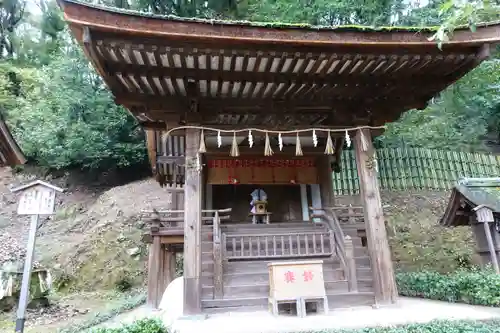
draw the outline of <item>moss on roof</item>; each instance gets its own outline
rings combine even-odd
[[[475,206],[484,205],[490,208],[495,212],[500,213],[500,178],[486,178],[466,179],[460,179],[456,188],[463,196]]]
[[[226,25],[243,26],[263,28],[288,29],[304,29],[322,31],[349,32],[347,31],[357,32],[434,32],[438,30],[439,26],[375,26],[349,25],[330,26],[322,25],[313,25],[306,23],[265,22],[261,22],[240,20],[231,20],[209,19],[190,17],[181,17],[174,15],[161,15],[143,11],[132,10],[113,7],[102,5],[91,4],[76,0],[58,0],[59,5],[63,7],[64,3],[71,3],[106,11],[124,15],[139,16],[148,18],[184,22],[191,22],[215,25]],[[457,28],[468,28],[466,26]]]

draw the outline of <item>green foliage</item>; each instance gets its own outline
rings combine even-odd
[[[487,149],[483,143],[485,136],[490,133],[495,133],[494,137],[497,142],[500,131],[500,96],[498,92],[500,88],[500,53],[494,51],[493,57],[489,60],[484,62],[477,68],[449,88],[436,99],[425,110],[411,110],[402,115],[399,121],[388,125],[387,131],[378,139],[385,147],[398,147],[405,145],[416,147],[466,151]]]
[[[499,320],[476,321],[467,321],[434,321],[427,323],[420,324],[418,323],[398,326],[396,327],[382,327],[358,329],[336,330],[327,330],[314,333],[491,333],[498,332],[498,325],[500,324]]]
[[[485,22],[496,21],[500,19],[500,6],[498,1],[484,0],[473,2],[464,2],[451,0],[447,0],[440,6],[439,16],[442,17],[442,24],[436,33],[432,36],[430,40],[436,40],[440,49],[442,47],[442,43],[448,41],[452,38],[453,32],[458,26],[468,26],[471,31],[475,31],[478,24],[484,23]]]
[[[115,104],[109,92],[98,76],[90,68],[80,51],[77,49],[70,54],[57,57],[48,65],[38,70],[30,70],[33,82],[21,80],[21,90],[22,98],[16,98],[16,107],[7,109],[7,120],[12,126],[14,134],[27,156],[39,165],[57,169],[75,167],[107,169],[117,167],[125,167],[135,164],[144,163],[146,154],[143,133],[136,125],[136,121],[121,107]]]
[[[399,293],[405,296],[420,297],[451,302],[460,302],[477,305],[492,306],[500,306],[500,276],[489,270],[484,270],[475,269],[471,270],[458,270],[449,274],[445,274],[429,271],[397,273],[396,277]]]
[[[133,281],[132,281],[126,276],[121,277],[116,283],[116,289],[121,292],[125,292],[130,290],[133,286]]]
[[[165,333],[166,329],[163,325],[161,321],[157,319],[146,319],[142,320],[138,320],[130,325],[123,326],[122,328],[115,328],[109,329],[101,328],[88,331],[90,333]]]

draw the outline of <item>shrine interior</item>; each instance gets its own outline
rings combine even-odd
[[[257,189],[262,189],[268,195],[267,211],[271,213],[270,218],[271,223],[286,222],[295,222],[304,221],[301,203],[301,192],[300,185],[252,185],[245,184],[241,185],[214,185],[212,190],[213,198],[213,205],[212,209],[219,209],[232,208],[230,223],[252,223],[252,219],[249,214],[252,207],[250,203],[252,198],[250,194]]]

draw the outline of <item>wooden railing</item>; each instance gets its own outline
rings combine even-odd
[[[361,206],[337,206],[333,207],[329,207],[328,210],[334,212],[338,220],[342,224],[347,224],[351,225],[358,224],[364,224],[364,208]]]
[[[229,261],[242,260],[257,260],[299,258],[318,257],[328,257],[335,254],[335,241],[333,232],[329,231],[310,231],[312,232],[292,233],[276,233],[272,235],[264,234],[223,234],[222,243],[222,247],[225,252],[224,258]]]
[[[349,291],[353,292],[358,291],[356,266],[354,256],[354,249],[352,239],[348,236],[344,235],[340,221],[336,213],[337,207],[330,207],[325,209],[310,207],[310,216],[311,220],[318,218],[325,222],[329,229],[334,235],[336,248],[335,247],[336,253],[340,260],[346,274]],[[342,210],[345,207],[338,207]]]
[[[214,272],[213,280],[214,286],[214,290],[213,297],[219,299],[223,298],[223,248],[221,242],[222,235],[221,234],[221,220],[229,219],[229,214],[233,210],[230,208],[225,209],[217,210],[205,210],[202,212],[206,213],[213,214],[212,224],[213,236],[213,250]]]
[[[184,210],[143,210],[141,213],[141,219],[149,225],[152,234],[167,235],[175,231],[181,231],[184,227]],[[231,209],[213,210],[202,210],[202,224],[205,225],[214,223],[216,217],[218,226],[221,220],[229,220]],[[220,229],[219,232],[219,238],[220,236]]]

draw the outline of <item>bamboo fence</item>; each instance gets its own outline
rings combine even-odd
[[[442,191],[452,188],[460,177],[500,177],[500,156],[485,154],[414,148],[384,148],[377,150],[378,176],[381,189],[395,191],[428,190]],[[354,151],[350,150],[344,150],[342,155],[341,162],[342,169],[341,173],[333,173],[333,181],[335,195],[354,195],[359,193],[359,184]]]

